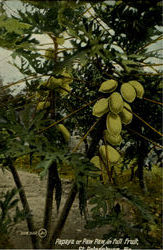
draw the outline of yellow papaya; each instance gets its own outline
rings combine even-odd
[[[109,98],[109,107],[111,112],[115,114],[117,114],[122,111],[123,107],[123,100],[121,94],[117,92],[114,92],[114,94],[113,92]]]
[[[73,80],[70,74],[66,72],[64,72],[62,73],[63,79],[64,84],[70,84],[74,81]]]
[[[124,107],[121,113],[119,113],[119,115],[123,124],[127,125],[128,124],[132,121],[133,115],[131,112],[129,112],[132,111],[132,110],[129,104],[125,102],[124,103]],[[127,111],[129,110],[130,110],[131,111]]]
[[[93,115],[97,117],[101,117],[102,116],[109,111],[108,104],[108,98],[101,98],[101,99],[97,101],[93,107]]]
[[[136,96],[136,92],[133,86],[128,83],[123,83],[121,87],[121,93],[123,97],[127,102],[131,103],[135,100]]]
[[[59,88],[59,92],[62,97],[65,97],[68,93],[69,95],[70,90],[71,92],[71,86],[70,88],[69,84],[65,83],[67,84],[64,83],[61,87],[63,87],[63,89],[61,88]]]
[[[92,163],[98,168],[101,169],[102,164],[101,160],[99,156],[95,156],[89,161]]]
[[[99,173],[102,177],[103,182],[106,183],[108,182],[108,175],[106,169],[106,168],[102,159],[98,156],[94,156],[90,161],[92,163],[100,170]]]
[[[107,142],[113,145],[120,145],[122,141],[122,139],[121,135],[119,135],[115,136],[109,133],[108,130],[105,130],[104,133],[104,137]]]
[[[105,163],[107,163],[107,158],[109,162],[112,163],[117,163],[119,161],[120,157],[120,155],[118,151],[111,146],[109,145],[103,145],[99,147],[99,151],[102,158]]]
[[[66,142],[68,142],[71,136],[71,135],[67,128],[62,124],[58,124],[57,129],[58,127],[58,129],[62,134]]]
[[[60,78],[51,77],[47,82],[47,85],[46,86],[50,89],[52,90],[59,87],[60,86],[62,86],[63,80]]]
[[[112,113],[111,112],[107,115],[106,122],[106,127],[108,131],[108,133],[114,136],[118,136],[121,133],[122,127],[120,116]]]
[[[99,92],[105,93],[109,93],[113,91],[117,88],[118,84],[119,83],[115,80],[111,79],[110,80],[104,81],[101,85],[99,89]]]
[[[139,82],[135,80],[130,81],[128,83],[132,86],[133,86],[136,92],[137,97],[141,99],[143,97],[144,93],[144,89],[143,85]]]
[[[36,110],[39,111],[44,109],[50,106],[50,102],[42,102],[44,101],[40,102],[37,104],[37,106]]]

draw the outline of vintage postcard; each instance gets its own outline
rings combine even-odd
[[[162,69],[163,62],[162,49],[162,13],[163,3],[159,0],[92,0],[88,1],[80,0],[57,1],[49,0],[0,0],[0,166],[0,249],[59,249],[106,250],[163,249],[162,240],[162,117]]]

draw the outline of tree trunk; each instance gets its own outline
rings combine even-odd
[[[52,236],[49,241],[46,247],[47,248],[52,249],[55,244],[56,239],[60,236],[65,223],[71,208],[75,199],[77,192],[77,188],[76,184],[73,184],[73,185],[68,197],[64,206],[58,222],[55,228],[54,228]]]
[[[139,153],[138,162],[138,172],[139,184],[141,188],[144,192],[146,192],[146,188],[144,180],[144,160],[147,154],[147,149],[148,145],[147,145],[146,141],[142,140],[140,140],[138,144],[139,145],[138,148],[138,155]]]
[[[46,198],[44,214],[44,220],[43,227],[48,231],[49,231],[51,222],[52,211],[53,199],[54,188],[55,184],[54,185],[55,174],[54,167],[52,164],[49,168],[48,172],[48,176],[46,192],[47,192],[46,194]]]
[[[64,206],[60,217],[56,226],[53,231],[52,236],[48,242],[46,246],[46,248],[48,248],[52,249],[52,248],[55,244],[56,239],[61,235],[64,225],[69,214],[71,208],[75,199],[77,192],[77,187],[75,183],[73,183],[71,190]],[[103,131],[105,127],[105,123],[106,117],[102,117],[104,118],[99,122],[97,127],[98,133],[95,133],[95,135],[93,139],[87,152],[87,156],[90,160],[94,155],[95,151],[95,149],[103,135]]]
[[[18,174],[16,169],[15,168],[12,163],[12,161],[10,161],[9,168],[10,169],[17,188],[18,188],[19,192],[20,199],[25,212],[28,215],[26,219],[29,232],[35,232],[36,230],[34,226],[33,217],[31,213],[30,209],[26,196],[25,191],[22,184],[20,180],[20,178]],[[32,235],[31,233],[30,237],[31,236],[32,245],[34,249],[38,249],[40,248],[39,243],[38,236],[36,235]]]
[[[60,180],[58,175],[57,166],[56,162],[53,162],[51,166],[49,168],[48,172],[47,189],[46,200],[44,214],[44,221],[43,226],[49,233],[50,231],[52,216],[53,199],[54,195],[54,188],[56,188],[56,192],[60,192],[60,195],[58,193],[58,196],[62,196],[61,195],[61,187]],[[59,206],[57,203],[57,210]],[[59,199],[61,198],[59,197],[57,198]],[[60,204],[60,200],[58,201]],[[47,238],[43,239],[46,240]],[[59,187],[57,185],[58,183]]]

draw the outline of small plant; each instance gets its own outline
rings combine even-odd
[[[10,246],[9,239],[10,234],[13,229],[13,225],[17,224],[18,223],[26,218],[24,211],[19,209],[18,204],[19,199],[15,198],[15,196],[18,192],[18,190],[14,188],[12,190],[8,190],[5,194],[3,191],[0,195],[0,248],[5,248],[5,246],[9,247]],[[15,207],[15,214],[14,212],[11,216],[11,210],[14,210]]]

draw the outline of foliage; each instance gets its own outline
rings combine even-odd
[[[7,166],[10,161],[17,162],[20,157],[30,156],[30,166],[32,163],[34,154],[38,156],[38,164],[36,168],[42,178],[46,176],[51,180],[50,201],[52,206],[54,189],[57,209],[59,209],[62,192],[61,175],[66,174],[75,182],[79,195],[79,210],[86,215],[86,209],[87,199],[94,206],[91,211],[91,215],[87,222],[87,227],[91,228],[108,224],[112,225],[112,237],[125,237],[138,237],[138,230],[141,229],[140,243],[142,247],[157,246],[154,233],[157,226],[156,218],[146,204],[151,198],[148,193],[155,177],[144,171],[144,164],[153,143],[156,148],[161,145],[161,93],[160,89],[161,73],[157,68],[157,64],[145,60],[151,57],[159,60],[160,54],[156,51],[148,51],[148,46],[162,39],[159,28],[162,24],[159,1],[138,1],[124,0],[122,1],[92,1],[88,3],[81,1],[48,1],[44,2],[32,1],[22,1],[25,11],[19,10],[17,16],[7,17],[3,3],[0,30],[0,43],[1,47],[13,50],[12,56],[14,60],[13,65],[17,67],[24,76],[23,81],[26,85],[22,93],[16,97],[10,96],[9,100],[1,101],[0,120],[0,159],[3,165]],[[46,34],[51,40],[52,47],[48,48],[43,47],[34,37],[38,34]],[[82,140],[70,151],[68,139],[69,135],[69,130],[71,134],[76,133]],[[100,166],[92,164],[89,160],[94,156],[99,157]],[[77,151],[82,142],[86,143],[84,155]],[[113,152],[117,154],[119,159],[111,162],[109,154],[113,156]],[[62,128],[66,128],[66,135],[59,130],[58,124],[62,124]],[[128,120],[123,109],[127,110],[130,114]],[[67,40],[71,41],[68,48],[65,47]],[[10,25],[11,22],[17,26],[14,30]],[[151,243],[148,239],[149,231],[152,238]],[[18,56],[20,60],[20,65],[15,61]],[[99,148],[103,148],[103,154],[101,155]],[[131,209],[131,219],[127,212]],[[122,209],[124,201],[126,212]],[[147,66],[150,71],[144,71]],[[6,90],[2,85],[1,89]],[[108,89],[107,84],[111,84]],[[131,103],[131,107],[126,102]]]
[[[20,221],[25,219],[27,215],[23,212],[25,211],[21,211],[17,205],[17,204],[19,200],[18,198],[15,198],[15,196],[18,192],[19,191],[14,188],[12,190],[8,191],[5,193],[1,193],[0,200],[0,207],[1,211],[0,216],[0,232],[1,236],[7,234],[9,234],[15,224],[20,222]],[[11,212],[10,210],[15,208],[15,215],[14,213],[11,217]]]
[[[145,247],[150,249],[155,247],[160,248],[162,243],[161,237],[162,233],[161,226],[161,203],[158,202],[161,198],[160,186],[162,182],[162,178],[160,175],[161,168],[160,170],[156,165],[152,171],[146,170],[145,173],[145,180],[148,186],[148,193],[143,195],[139,186],[138,185],[138,181],[136,177],[134,182],[130,182],[130,175],[124,172],[116,186],[114,185],[101,185],[101,184],[91,187],[88,193],[90,200],[91,212],[90,210],[91,218],[89,218],[86,225],[86,228],[91,228],[100,227],[109,224],[111,226],[107,234],[103,235],[105,239],[123,238],[124,239],[128,238],[133,239],[137,238],[139,242],[138,246],[134,245],[134,248],[140,248],[144,249]],[[122,183],[124,184],[125,179],[125,185],[123,188],[121,187]],[[120,243],[119,247],[122,247],[122,244]],[[154,185],[157,181],[158,185]],[[108,245],[113,247],[114,245]],[[157,203],[157,205],[153,205]]]

